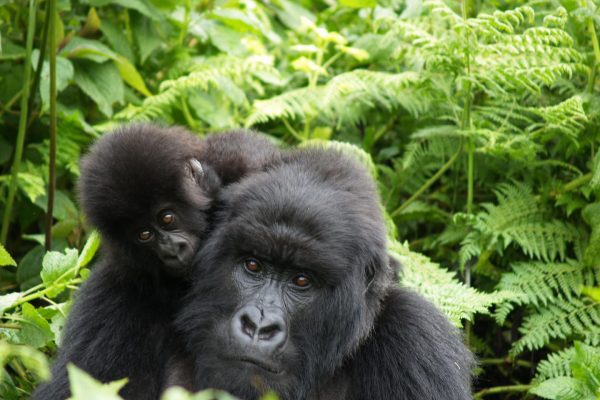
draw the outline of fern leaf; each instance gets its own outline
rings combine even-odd
[[[457,280],[452,273],[442,268],[437,264],[433,263],[429,258],[421,254],[411,252],[406,244],[402,244],[396,241],[391,241],[388,246],[390,253],[403,265],[401,284],[415,290],[436,304],[451,320],[455,325],[460,326],[462,320],[472,320],[475,313],[490,314],[489,308],[505,300],[504,294],[499,292],[485,293],[466,286]]]
[[[514,356],[526,349],[531,350],[539,349],[554,339],[566,339],[570,337],[582,337],[589,340],[592,345],[598,345],[597,337],[600,332],[600,304],[584,299],[573,299],[570,303],[564,302],[559,302],[550,305],[539,312],[526,317],[519,331],[524,335],[518,341],[514,343],[510,353]]]
[[[366,110],[377,106],[391,110],[397,107],[402,107],[416,116],[428,107],[427,97],[419,89],[421,80],[415,72],[408,72],[396,74],[382,72],[362,70],[356,70],[338,75],[324,85],[313,88],[308,87],[292,90],[266,100],[258,100],[254,102],[252,112],[246,120],[246,125],[250,126],[278,119],[304,119],[308,116],[319,116],[333,121],[338,124],[350,121],[354,122],[364,112],[360,109]],[[348,108],[359,113],[348,113]]]

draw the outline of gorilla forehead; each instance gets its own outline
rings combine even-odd
[[[339,181],[339,177],[323,177],[318,170],[307,168],[298,168],[294,162],[256,176],[230,188],[223,194],[230,212],[225,227],[226,243],[234,244],[238,251],[247,252],[252,251],[264,257],[273,258],[284,262],[303,259],[303,264],[312,261],[317,264],[327,265],[327,272],[332,274],[347,273],[350,266],[363,267],[372,259],[374,254],[382,251],[386,243],[378,207],[372,196],[361,196],[359,192],[347,190]],[[353,185],[359,185],[363,175],[355,174]],[[368,183],[361,190],[368,191],[372,188]]]
[[[165,199],[184,201],[185,195],[182,191],[181,180],[184,176],[185,162],[200,151],[201,141],[177,128],[166,129],[151,125],[131,125],[119,129],[113,133],[102,138],[83,159],[81,164],[82,178],[79,183],[82,196],[81,202],[86,212],[100,228],[118,221],[134,220],[143,216],[151,207],[159,204]]]

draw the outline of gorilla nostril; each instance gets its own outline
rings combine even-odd
[[[248,315],[245,314],[241,316],[241,326],[242,330],[245,334],[251,338],[253,338],[256,332],[257,327],[255,323],[253,323],[251,319]]]
[[[277,333],[282,332],[280,328],[277,324],[273,324],[268,326],[260,328],[258,334],[259,340],[271,340]]]

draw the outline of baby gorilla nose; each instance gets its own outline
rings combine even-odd
[[[267,309],[261,310],[254,306],[246,306],[239,310],[232,320],[232,338],[245,348],[253,348],[261,352],[271,353],[281,347],[285,342],[287,336],[285,322],[279,309]]]

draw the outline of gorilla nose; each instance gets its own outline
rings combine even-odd
[[[286,329],[284,320],[277,310],[261,310],[253,305],[240,309],[233,319],[232,324],[232,333],[234,338],[242,345],[255,347],[259,350],[269,352],[275,350],[284,344],[286,339]]]

